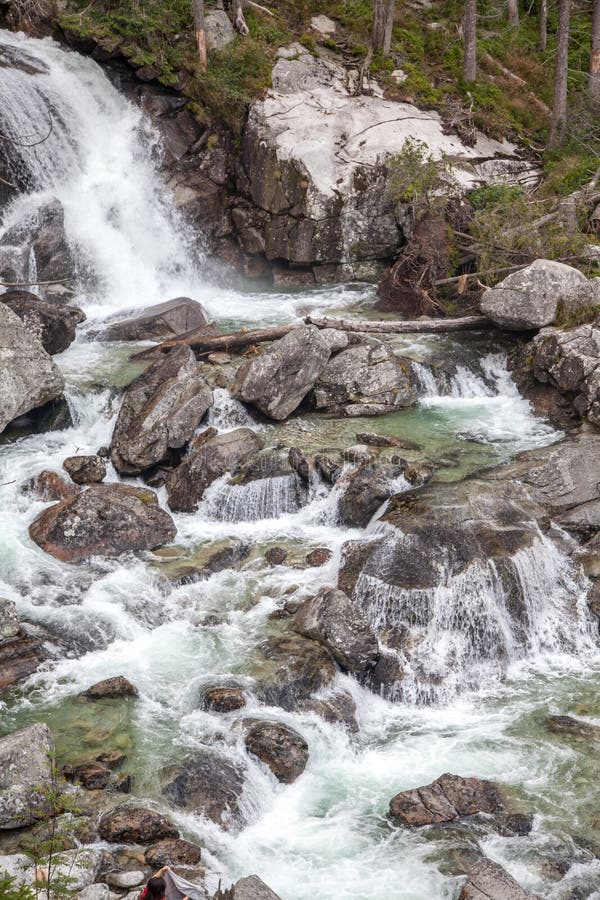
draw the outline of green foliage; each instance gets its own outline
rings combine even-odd
[[[476,188],[469,192],[468,197],[472,205],[475,210],[482,210],[501,207],[510,208],[513,202],[524,197],[524,190],[517,185],[497,184],[495,185],[486,185]]]
[[[393,201],[416,204],[420,206],[430,207],[436,196],[443,194],[447,195],[452,189],[454,183],[449,164],[444,160],[435,160],[424,142],[413,138],[407,138],[400,153],[394,156],[389,163],[388,190]]]
[[[600,305],[590,305],[582,308],[576,309],[571,308],[561,300],[558,304],[555,319],[555,326],[562,328],[572,328],[577,326],[594,322],[600,317]]]
[[[566,196],[571,193],[578,190],[590,182],[598,166],[598,157],[585,152],[585,148],[575,147],[571,150],[567,149],[566,154],[553,154],[545,158],[545,178],[544,193],[548,195],[561,196]]]
[[[35,893],[33,888],[17,883],[16,879],[12,877],[6,872],[0,874],[0,900],[35,900]]]

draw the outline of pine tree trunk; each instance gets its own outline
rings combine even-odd
[[[204,4],[204,0],[193,0],[194,10],[194,17],[195,37],[199,58],[201,70],[204,72],[207,68],[207,51]]]
[[[390,52],[395,8],[395,0],[374,0],[374,14],[372,32],[372,48],[375,53],[380,52],[388,56]]]
[[[547,31],[548,13],[547,0],[540,0],[539,25],[539,34],[540,38],[539,43],[539,50],[543,52],[547,47]]]
[[[235,29],[241,34],[245,36],[249,34],[249,29],[243,12],[244,0],[234,0],[231,4],[231,16]]]
[[[559,0],[559,11],[558,40],[555,63],[554,98],[550,129],[547,145],[547,149],[553,150],[560,146],[564,139],[567,117],[568,81],[568,58],[570,23],[571,0]]]
[[[592,103],[596,106],[600,105],[600,0],[594,0],[593,7],[591,42],[591,47],[588,84]]]
[[[463,21],[464,55],[464,67],[463,74],[464,80],[467,84],[471,84],[476,80],[477,74],[476,45],[477,9],[477,0],[466,0]]]
[[[509,25],[515,27],[519,25],[519,15],[518,0],[508,0],[507,7],[508,5],[508,19]]]

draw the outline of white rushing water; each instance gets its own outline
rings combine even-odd
[[[365,535],[337,524],[337,492],[315,483],[304,496],[293,475],[236,486],[216,481],[197,514],[175,516],[181,560],[143,556],[68,565],[42,553],[28,537],[27,527],[45,505],[22,491],[21,484],[44,468],[60,472],[64,457],[108,446],[119,402],[113,387],[128,383],[128,349],[79,340],[57,360],[65,374],[74,426],[63,431],[28,436],[0,447],[0,594],[14,600],[23,619],[42,628],[51,657],[12,702],[0,706],[2,730],[42,718],[50,723],[70,754],[98,741],[124,740],[140,796],[155,796],[159,769],[179,754],[214,742],[246,768],[246,829],[228,834],[197,816],[175,816],[189,834],[206,842],[205,860],[225,881],[256,872],[286,900],[454,900],[465,878],[443,867],[455,851],[423,833],[391,829],[385,815],[390,798],[399,790],[425,784],[446,771],[497,779],[513,786],[537,813],[533,835],[526,839],[486,838],[485,850],[541,896],[561,900],[563,888],[539,862],[589,831],[588,786],[594,782],[594,759],[546,736],[540,723],[548,711],[596,716],[600,669],[593,669],[594,640],[577,616],[564,620],[569,602],[581,605],[584,587],[569,561],[545,538],[515,561],[528,606],[528,632],[518,634],[489,567],[434,592],[431,622],[418,650],[422,671],[449,679],[446,705],[415,706],[417,677],[409,673],[405,697],[395,704],[368,691],[348,676],[338,675],[334,689],[350,694],[356,706],[356,734],[308,712],[291,713],[261,705],[253,694],[252,662],[257,646],[275,626],[270,617],[287,600],[299,600],[336,581],[343,543]],[[303,311],[358,303],[366,294],[342,288],[303,294],[245,294],[205,283],[200,256],[160,184],[155,168],[156,138],[138,110],[121,97],[95,63],[52,43],[1,33],[0,42],[32,54],[43,68],[36,76],[0,67],[0,115],[4,129],[20,135],[41,133],[51,112],[56,121],[50,139],[27,154],[32,193],[15,201],[1,227],[7,228],[39,201],[57,196],[64,207],[68,234],[96,284],[82,302],[92,320],[187,293],[203,302],[218,321],[286,321]],[[424,432],[442,415],[459,451],[463,437],[517,449],[553,441],[557,434],[535,417],[512,383],[502,356],[484,357],[479,374],[461,365],[446,387],[426,379],[420,411]],[[249,715],[282,720],[300,731],[309,742],[310,758],[306,772],[291,786],[282,786],[244,751],[236,714],[218,715],[198,709],[198,690],[208,682],[232,678],[246,686]],[[88,720],[76,695],[96,680],[123,673],[139,687],[140,699],[119,722]],[[250,548],[242,571],[228,569],[206,578],[192,577],[181,561],[232,543]],[[223,430],[257,424],[244,408],[219,391],[207,423]],[[582,851],[569,878],[590,897],[599,897],[599,866]],[[501,687],[475,640],[503,640],[506,683]],[[263,551],[278,544],[290,551],[289,563],[268,567]],[[306,567],[306,554],[319,546],[333,553],[324,567]],[[391,597],[370,592],[373,621]]]

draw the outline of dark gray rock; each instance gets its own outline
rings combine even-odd
[[[295,410],[314,385],[326,365],[331,353],[329,346],[315,326],[298,326],[288,334],[265,349],[261,354],[238,369],[231,392],[238,399],[251,404],[273,419],[283,420]]]
[[[72,456],[64,460],[63,467],[75,483],[79,485],[101,483],[104,479],[106,475],[106,466],[103,459],[97,455],[89,456]]]
[[[574,409],[579,416],[586,417],[596,425],[600,424],[600,329],[594,324],[585,324],[575,328],[563,330],[552,328],[544,328],[524,350],[524,355],[531,359],[531,371],[538,382],[553,387],[570,400]]]
[[[469,877],[461,892],[459,900],[539,900],[538,895],[525,890],[497,863],[489,859],[485,858],[476,863],[471,870]]]
[[[36,637],[31,635],[28,630],[19,623],[15,602],[0,597],[0,693],[32,674],[38,668],[43,657],[41,641]]]
[[[272,891],[258,876],[254,875],[240,879],[230,888],[224,891],[219,889],[212,900],[282,900],[274,891]]]
[[[305,768],[309,758],[308,745],[304,739],[298,732],[282,723],[262,720],[248,724],[247,730],[244,741],[248,752],[255,756],[268,766],[279,781],[290,785],[301,775]]]
[[[44,510],[29,527],[29,535],[43,550],[64,561],[77,561],[94,555],[113,556],[129,551],[154,549],[172,541],[176,534],[176,527],[169,514],[158,506],[156,495],[151,490],[120,484],[96,485]]]
[[[215,429],[209,429],[194,441],[186,458],[169,476],[167,480],[168,503],[172,510],[192,512],[196,509],[206,489],[214,480],[231,471],[245,459],[262,449],[263,441],[255,432],[246,427],[222,434],[216,434]]]
[[[186,297],[180,297],[141,310],[130,318],[112,323],[102,332],[103,339],[117,341],[141,341],[145,340],[164,341],[192,330],[202,329],[202,333],[209,335],[218,333],[216,327],[210,323],[208,314],[200,302]]]
[[[365,416],[380,415],[399,409],[415,405],[418,398],[417,391],[411,380],[410,365],[394,355],[385,344],[374,341],[350,347],[332,358],[321,373],[311,394],[311,401],[315,408],[331,414],[340,414],[348,416]]]
[[[32,825],[43,814],[45,802],[44,788],[51,786],[52,756],[55,748],[51,733],[47,725],[43,723],[35,723],[12,733],[0,739],[0,830],[20,828]]]
[[[35,295],[23,290],[12,290],[0,295],[0,302],[10,308],[22,321],[26,330],[39,340],[46,352],[52,355],[63,352],[76,339],[76,326],[87,318],[81,309],[68,305],[60,306],[46,302]]]
[[[82,695],[88,699],[94,700],[112,698],[136,698],[140,695],[137,689],[128,679],[120,675],[104,679],[90,686]]]
[[[179,838],[179,831],[172,821],[165,816],[153,810],[135,803],[127,803],[119,806],[101,816],[98,826],[98,832],[101,838],[110,843],[139,843],[146,844],[166,838]]]
[[[163,790],[163,795],[176,806],[208,818],[225,829],[237,828],[244,822],[239,803],[244,784],[244,775],[243,770],[212,750],[205,750],[195,754],[173,770],[168,773],[168,781]]]
[[[116,470],[123,474],[137,474],[167,460],[171,451],[182,449],[191,439],[200,422],[214,400],[212,392],[201,376],[199,367],[192,350],[187,345],[180,345],[159,358],[127,388],[114,429],[111,446],[111,460]]]
[[[317,691],[329,685],[336,675],[337,670],[331,657],[323,646],[298,635],[293,634],[268,638],[258,649],[253,673],[256,680],[255,693],[265,704],[279,706],[287,710],[297,709]]]
[[[339,500],[338,509],[342,523],[350,527],[366,527],[373,516],[385,501],[398,491],[397,481],[403,474],[406,466],[399,466],[386,463],[366,463],[347,478],[348,485]]]
[[[389,817],[395,825],[418,827],[435,824],[446,824],[460,818],[481,813],[495,813],[504,810],[503,799],[496,785],[491,782],[476,778],[467,778],[445,773],[429,785],[401,792],[390,800]]]
[[[378,641],[368,620],[361,609],[345,594],[341,590],[323,588],[317,595],[303,602],[295,618],[294,627],[297,632],[310,639],[315,640],[323,644],[342,669],[353,673],[364,672],[371,668],[377,660],[379,653]]]
[[[60,397],[64,388],[64,379],[57,366],[38,340],[28,331],[20,318],[7,307],[0,303],[0,381],[2,388],[0,399],[0,433],[13,420]]]
[[[553,323],[559,301],[570,298],[574,295],[580,298],[581,308],[589,305],[592,298],[591,287],[587,293],[584,287],[590,283],[578,269],[550,260],[540,259],[523,269],[510,275],[494,287],[485,291],[481,300],[481,312],[502,327],[514,330],[529,330],[542,328]]]

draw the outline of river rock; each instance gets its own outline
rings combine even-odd
[[[596,742],[600,742],[600,726],[596,725],[565,715],[550,715],[545,718],[544,723],[547,731],[554,734],[565,735],[588,740]]]
[[[246,699],[242,687],[219,685],[207,685],[202,689],[200,699],[200,707],[206,711],[222,713],[232,712],[240,709],[246,706]]]
[[[0,739],[0,830],[26,827],[31,825],[43,814],[45,802],[44,788],[50,786],[52,770],[52,756],[55,750],[53,738],[47,725],[43,723],[33,723]]]
[[[22,290],[12,290],[0,295],[0,302],[8,307],[21,319],[26,330],[39,340],[46,352],[52,355],[63,352],[76,339],[76,326],[84,321],[86,317],[82,310],[76,307],[67,305],[59,306],[44,301],[32,293]]]
[[[91,455],[89,456],[74,456],[66,458],[63,463],[63,467],[75,483],[79,485],[101,483],[104,479],[106,475],[106,466],[104,461],[99,455]]]
[[[167,340],[192,330],[208,335],[217,334],[217,329],[210,323],[208,314],[200,302],[186,297],[180,297],[138,311],[134,317],[112,323],[103,331],[102,336],[104,340],[119,341],[141,341],[145,340],[158,341]]]
[[[123,676],[119,675],[102,680],[94,684],[81,694],[91,700],[103,699],[124,698],[136,698],[140,695],[137,689],[128,679]]]
[[[263,441],[255,432],[246,427],[222,434],[218,434],[213,430],[201,435],[193,442],[187,457],[183,461],[169,476],[167,480],[168,503],[171,510],[191,512],[196,509],[206,489],[213,481],[232,470],[246,458],[262,449]]]
[[[15,419],[60,397],[64,388],[64,379],[57,366],[38,340],[27,329],[19,317],[6,306],[0,303],[0,381],[2,385],[2,392],[0,398],[0,433]]]
[[[38,667],[42,658],[42,650],[40,641],[31,635],[23,628],[18,620],[16,606],[12,601],[0,597],[0,696],[3,691],[32,674]]]
[[[29,536],[44,550],[62,561],[77,561],[94,555],[115,556],[128,551],[150,550],[171,542],[176,534],[176,527],[170,516],[158,506],[156,494],[150,490],[122,484],[95,485],[71,498],[67,499],[44,510],[30,525]]]
[[[467,778],[445,773],[429,785],[397,794],[390,802],[389,817],[394,824],[399,825],[420,827],[426,825],[450,823],[461,817],[474,815],[482,812],[490,814],[502,811],[504,805],[497,786],[491,782],[476,778]]]
[[[257,876],[253,875],[238,880],[224,895],[219,891],[213,900],[281,900],[281,898],[273,891]]]
[[[304,601],[295,618],[294,627],[297,632],[324,645],[343,670],[354,673],[364,672],[373,666],[377,660],[379,653],[378,641],[368,620],[360,608],[343,592],[335,589],[323,588],[317,595]]]
[[[111,446],[111,460],[116,470],[123,474],[138,474],[168,459],[170,452],[184,447],[193,436],[196,429],[213,401],[212,392],[201,376],[199,367],[192,350],[187,345],[179,345],[155,361],[152,366],[127,388],[115,426]]]
[[[347,478],[348,485],[339,500],[338,511],[342,523],[350,527],[366,527],[373,516],[383,504],[387,500],[398,490],[398,483],[404,472],[406,465],[399,466],[388,463],[367,463],[361,466]]]
[[[524,348],[523,354],[530,362],[530,368],[536,380],[543,384],[552,386],[570,400],[577,414],[582,417],[586,417],[596,425],[600,425],[600,328],[595,324],[585,324],[578,327],[564,330],[553,328],[542,329],[530,344]]]
[[[302,736],[293,729],[279,722],[265,721],[259,721],[250,724],[244,739],[248,752],[257,757],[268,766],[279,781],[290,785],[301,775],[305,768],[309,758],[308,745]]]
[[[345,691],[337,691],[333,690],[304,701],[300,706],[302,710],[315,713],[330,724],[339,725],[353,733],[357,733],[359,729],[356,717],[357,711],[355,702],[351,694]]]
[[[97,763],[90,763],[78,767],[76,771],[76,778],[85,790],[103,790],[107,787],[110,780],[111,773],[109,768]]]
[[[111,843],[135,843],[147,844],[165,838],[179,838],[179,833],[177,828],[171,820],[155,811],[135,803],[127,803],[119,806],[101,816],[98,826],[98,831],[101,839]]]
[[[174,866],[178,865],[191,866],[198,864],[201,859],[201,848],[197,845],[187,840],[170,838],[161,840],[146,850],[145,855],[146,862],[155,869],[165,865]]]
[[[288,711],[296,709],[309,699],[313,693],[330,684],[337,672],[334,662],[324,646],[294,634],[282,636],[274,636],[269,638],[258,648],[263,657],[261,661],[258,657],[254,675],[256,680],[255,691],[260,700],[267,705],[280,706]]]
[[[333,551],[324,547],[318,547],[308,553],[305,559],[306,564],[310,567],[320,567],[325,565],[333,558]]]
[[[29,492],[39,499],[45,501],[61,501],[73,497],[79,492],[79,488],[74,484],[68,482],[57,473],[48,470],[44,470],[23,484],[23,490]]]
[[[261,352],[261,354],[238,369],[232,388],[233,396],[256,407],[266,415],[277,420],[283,420],[295,410],[314,385],[330,357],[329,346],[315,326],[299,326]]]
[[[459,900],[539,900],[538,895],[525,890],[497,863],[489,859],[485,858],[476,862],[469,874],[468,879],[461,892]]]
[[[367,416],[380,415],[399,409],[415,405],[418,399],[417,390],[411,381],[409,365],[395,356],[385,344],[373,341],[348,348],[332,358],[320,374],[311,394],[311,400],[315,408],[331,414],[351,416]]]
[[[118,889],[129,890],[141,884],[146,878],[145,872],[138,870],[127,870],[120,872],[111,872],[106,875],[106,880],[109,885]]]
[[[543,259],[539,259],[523,269],[511,274],[494,287],[485,291],[481,300],[481,312],[499,326],[518,331],[538,329],[553,323],[559,302],[575,295],[581,298],[581,307],[589,305],[591,298],[591,291],[585,292],[585,286],[590,284],[579,270],[559,262]]]
[[[169,780],[163,790],[163,795],[176,806],[191,812],[205,816],[225,829],[231,829],[242,824],[243,819],[239,804],[244,784],[244,774],[241,768],[224,757],[211,750],[204,750],[189,758],[169,774]]]

